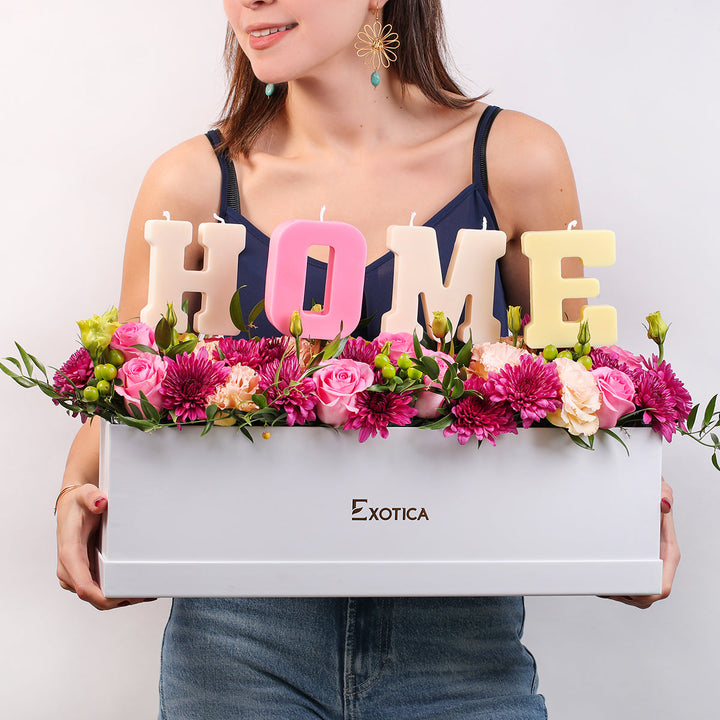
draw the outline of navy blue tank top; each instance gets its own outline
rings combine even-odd
[[[482,114],[476,130],[473,151],[473,171],[472,182],[424,224],[435,229],[437,237],[443,278],[447,271],[459,229],[481,229],[485,217],[488,229],[493,230],[499,228],[488,195],[486,157],[485,150],[490,127],[500,109],[490,105]],[[246,246],[238,261],[238,282],[241,304],[245,316],[264,296],[269,238],[243,216],[239,204],[239,194],[234,166],[227,153],[217,153],[222,175],[220,215],[226,222],[243,224],[246,228]],[[362,318],[370,320],[362,330],[352,334],[372,338],[379,335],[382,316],[391,307],[394,272],[394,254],[389,252],[366,266]],[[315,302],[323,304],[327,264],[312,258],[308,258],[304,308],[309,309]],[[506,303],[499,271],[496,266],[493,314],[500,321],[503,335],[507,334]],[[275,336],[281,334],[270,324],[264,312],[256,319],[254,335]],[[214,148],[222,141],[219,131],[212,129],[207,135]],[[419,321],[422,325],[422,315],[419,309]]]

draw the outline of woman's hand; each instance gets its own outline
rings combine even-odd
[[[659,595],[643,596],[614,596],[610,598],[643,609],[647,609],[656,601],[667,598],[670,594],[673,580],[681,556],[675,532],[672,513],[673,499],[672,489],[663,479],[662,484],[660,550],[660,557],[663,562],[662,591]]]
[[[57,535],[58,557],[57,576],[63,589],[75,592],[79,598],[90,603],[98,609],[105,610],[145,602],[145,599],[111,599],[105,598],[98,583],[95,544],[103,513],[107,510],[107,499],[93,483],[85,483],[66,493],[59,499],[57,509]]]

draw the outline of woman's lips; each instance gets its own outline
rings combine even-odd
[[[259,50],[269,47],[280,41],[289,32],[298,25],[295,23],[285,25],[252,27],[248,29],[249,44],[252,49]]]

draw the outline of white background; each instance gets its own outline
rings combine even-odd
[[[671,1],[609,0],[602,2],[557,0],[478,3],[474,0],[445,2],[452,50],[471,91],[493,90],[489,101],[539,116],[561,131],[573,159],[586,228],[611,228],[617,233],[618,259],[614,268],[592,271],[601,281],[601,301],[618,307],[621,344],[640,353],[651,350],[641,325],[646,313],[659,309],[671,324],[667,355],[697,401],[704,401],[720,388],[715,269],[720,261],[713,210],[720,192],[717,69],[720,65],[720,12],[716,0]],[[225,82],[220,63],[224,26],[221,3],[186,0],[127,0],[119,5],[78,0],[13,3],[3,0],[0,12],[0,159],[2,236],[0,356],[12,353],[14,338],[50,364],[59,365],[76,347],[75,320],[104,310],[118,298],[124,233],[137,189],[148,164],[165,149],[208,128],[220,110]],[[168,601],[102,614],[59,589],[55,576],[52,506],[75,424],[40,395],[0,379],[1,496],[0,713],[7,718],[155,718],[159,644]],[[538,662],[552,720],[715,717],[720,620],[717,616],[720,480],[704,450],[678,438],[664,452],[664,473],[676,489],[676,520],[684,553],[672,598],[645,612],[596,598],[529,598],[526,639]],[[597,501],[611,510],[624,499],[599,491]]]

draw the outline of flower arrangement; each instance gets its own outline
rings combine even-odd
[[[550,345],[535,353],[522,344],[522,329],[529,318],[521,319],[519,307],[508,308],[508,323],[512,336],[498,341],[458,346],[452,338],[452,324],[436,312],[431,331],[422,341],[407,333],[382,333],[373,340],[339,336],[327,343],[303,338],[299,313],[295,313],[288,337],[254,338],[248,330],[260,309],[254,308],[246,325],[235,297],[231,306],[233,321],[249,337],[200,337],[189,331],[178,333],[172,305],[155,328],[139,322],[119,323],[116,309],[80,322],[81,346],[49,379],[45,366],[16,343],[20,358],[8,357],[0,369],[24,387],[37,387],[57,404],[84,421],[95,416],[148,431],[164,426],[203,424],[206,433],[216,426],[234,426],[250,439],[249,426],[269,428],[279,425],[322,425],[357,433],[360,443],[377,435],[387,438],[389,426],[409,426],[438,430],[464,444],[473,439],[494,444],[498,435],[517,432],[518,427],[555,426],[565,429],[575,443],[591,450],[597,432],[609,434],[624,444],[615,427],[649,426],[669,442],[677,431],[712,449],[712,462],[718,470],[720,412],[715,412],[716,396],[705,407],[697,429],[693,429],[701,411],[662,355],[667,328],[658,312],[648,316],[648,337],[658,343],[659,353],[646,358],[616,347],[592,347],[587,324],[582,322],[575,347],[560,350]]]

